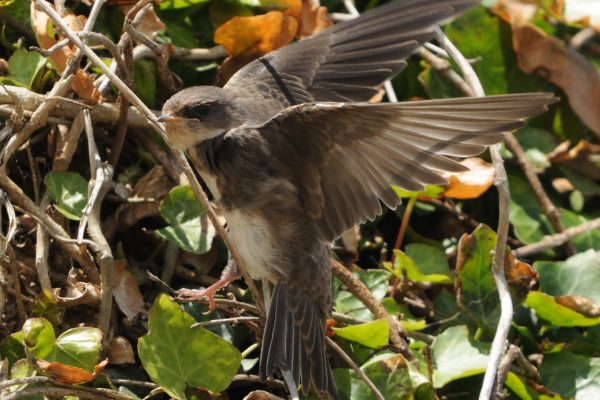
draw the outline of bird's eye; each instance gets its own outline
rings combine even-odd
[[[205,105],[201,105],[197,107],[196,106],[195,111],[196,113],[202,116],[205,116],[209,114],[210,113],[210,109],[209,106]]]
[[[184,117],[194,119],[201,119],[207,116],[210,112],[210,106],[205,104],[199,104],[201,105],[188,106],[184,107],[181,113]]]

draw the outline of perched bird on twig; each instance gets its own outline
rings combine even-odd
[[[522,119],[542,113],[555,99],[552,94],[540,93],[380,104],[367,104],[381,83],[397,74],[405,65],[404,59],[422,44],[435,36],[435,25],[480,2],[476,0],[399,0],[365,13],[357,19],[341,23],[315,36],[293,43],[250,63],[236,73],[224,87],[193,87],[179,92],[165,103],[160,121],[165,122],[169,145],[186,152],[219,204],[228,224],[229,232],[253,279],[262,279],[275,285],[268,309],[260,359],[260,374],[264,377],[281,372],[292,394],[299,384],[305,393],[311,388],[323,397],[338,398],[327,355],[324,336],[325,320],[330,312],[330,255],[328,245],[346,229],[382,213],[381,202],[394,209],[401,201],[389,185],[394,184],[408,190],[421,190],[425,184],[445,184],[440,171],[460,172],[466,168],[447,156],[472,156],[503,140],[503,133],[523,126]],[[217,285],[195,294],[209,296],[237,276],[236,263],[230,263]]]

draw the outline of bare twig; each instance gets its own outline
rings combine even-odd
[[[523,257],[538,253],[546,249],[559,246],[565,243],[576,236],[596,229],[600,229],[600,217],[577,226],[565,230],[561,233],[546,236],[538,242],[521,247],[515,250],[516,257]]]
[[[473,88],[457,73],[452,68],[449,62],[437,56],[427,49],[421,46],[416,52],[419,56],[421,58],[430,64],[432,68],[439,72],[447,80],[451,83],[466,96],[474,96]]]
[[[191,328],[204,327],[217,325],[229,323],[236,325],[242,321],[259,321],[261,317],[249,316],[237,316],[239,317],[225,318],[199,322],[192,325]]]
[[[90,61],[103,71],[110,80],[121,92],[126,99],[146,116],[150,122],[154,130],[164,137],[166,133],[163,126],[157,120],[156,116],[133,92],[114,72],[110,70],[94,52],[80,40],[80,39],[64,21],[60,17],[47,1],[43,0],[35,0],[36,4],[62,29],[66,36],[70,38],[73,43],[83,51]],[[224,241],[238,264],[240,271],[254,298],[257,303],[263,310],[262,299],[256,285],[250,276],[247,271],[246,265],[235,248],[225,229],[220,223],[205,193],[200,185],[183,152],[179,151],[175,153],[177,161],[178,160],[202,206],[206,211],[217,231]]]
[[[508,215],[510,200],[510,194],[507,175],[500,152],[500,145],[489,146],[495,173],[494,183],[499,193],[499,218],[497,230],[497,241],[494,253],[492,270],[495,282],[499,293],[501,309],[501,313],[490,353],[489,360],[479,398],[481,400],[487,400],[491,398],[500,361],[505,351],[507,339],[513,316],[513,307],[509,289],[504,273],[504,263],[509,224]],[[473,90],[475,96],[485,96],[484,90],[475,72],[472,67],[460,52],[441,30],[437,27],[438,39],[442,45],[457,64],[463,73],[463,76]]]
[[[355,277],[349,270],[336,260],[331,261],[333,274],[340,279],[352,294],[356,297],[378,318],[387,319],[390,323],[390,340],[395,349],[404,355],[407,359],[412,361],[414,357],[409,349],[407,344],[400,334],[406,335],[406,330],[396,318],[391,316],[363,283]]]
[[[46,100],[46,96],[31,91],[25,88],[17,87],[10,87],[10,94],[5,91],[5,88],[0,87],[0,104],[5,104],[0,109],[0,113],[5,114],[10,114],[15,110],[6,104],[13,104],[16,98],[22,105],[24,109],[24,117],[33,118],[34,112],[43,105]],[[66,123],[66,120],[74,120],[80,113],[83,107],[74,107],[63,97],[55,97],[55,105],[49,108],[49,118],[56,118],[55,120],[49,119],[51,122],[62,123]],[[93,106],[90,110],[92,118],[96,123],[115,123],[118,119],[120,110],[118,104],[108,103],[101,103]],[[137,109],[130,107],[129,109],[127,122],[129,126],[135,127],[146,128],[150,127],[150,123]]]
[[[101,295],[101,303],[98,321],[98,326],[104,333],[105,340],[108,340],[108,336],[112,303],[112,275],[114,267],[113,255],[110,246],[102,232],[100,214],[100,209],[101,203],[109,188],[112,180],[113,170],[110,164],[102,163],[94,138],[92,124],[90,114],[88,110],[84,110],[85,129],[88,145],[90,168],[93,174],[89,184],[90,186],[90,196],[83,215],[88,217],[88,232],[92,240],[98,245],[97,260],[100,270],[102,294]],[[85,226],[83,222],[81,226]]]
[[[521,145],[512,133],[508,133],[505,138],[506,146],[515,156],[517,162],[523,171],[528,180],[538,202],[549,221],[557,233],[561,233],[565,230],[560,220],[560,212],[548,196],[533,166],[529,161]],[[571,243],[567,240],[565,243],[568,255],[571,255],[575,253],[574,249]]]
[[[361,370],[358,366],[344,351],[341,347],[336,344],[333,340],[326,336],[327,343],[356,373],[364,382],[378,400],[385,400],[384,396],[383,396],[379,390],[365,372]]]

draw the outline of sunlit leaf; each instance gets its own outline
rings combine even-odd
[[[436,337],[432,345],[432,352],[434,364],[434,368],[433,381],[434,387],[439,388],[451,381],[462,378],[483,373],[487,365],[488,360],[489,344],[475,342],[470,339],[468,330],[466,326],[456,326],[447,329]]]
[[[66,217],[73,220],[79,220],[83,215],[84,210],[88,200],[88,183],[79,173],[73,172],[49,172],[46,176],[44,180],[49,193],[55,202],[55,206],[58,211]]]
[[[389,321],[386,319],[379,319],[365,324],[353,325],[341,328],[333,328],[337,335],[335,336],[358,343],[371,348],[378,348],[387,345],[389,340]]]
[[[204,211],[196,197],[193,189],[189,186],[182,186],[172,189],[161,203],[159,210],[161,215],[170,226],[155,231],[159,236],[175,243],[184,250],[197,254],[201,254],[210,250],[216,232],[214,227],[210,221],[204,217]]]
[[[196,321],[177,304],[164,295],[160,295],[154,304],[150,312],[149,323],[149,333],[138,340],[138,347],[139,355],[145,370],[154,382],[160,385],[169,395],[181,400],[186,399],[185,392],[186,387],[201,387],[215,392],[219,392],[227,388],[240,366],[241,354],[234,346],[218,336],[202,328],[189,329]]]
[[[590,358],[564,351],[559,353],[544,355],[543,363],[540,368],[541,384],[547,387],[551,390],[566,397],[580,399],[593,399],[600,398],[600,358]]]

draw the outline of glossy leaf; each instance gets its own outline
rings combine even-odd
[[[439,388],[454,380],[483,373],[487,365],[488,360],[489,344],[477,343],[470,339],[468,330],[466,326],[456,326],[447,329],[436,337],[432,345],[432,352],[435,369],[434,368],[433,381],[434,387]]]
[[[409,280],[417,282],[448,283],[452,283],[452,278],[446,274],[436,273],[424,273],[420,266],[417,265],[414,260],[410,258],[407,254],[399,250],[394,250],[395,257],[393,267],[389,263],[385,263],[384,266],[394,273],[397,277],[401,278],[404,272]],[[431,267],[429,263],[425,264]]]
[[[67,218],[73,220],[79,220],[83,215],[84,210],[88,200],[88,182],[79,174],[75,172],[49,172],[45,178],[45,182],[47,189],[55,203],[56,209]]]
[[[459,302],[466,311],[477,319],[481,327],[495,329],[499,317],[500,309],[499,299],[492,272],[492,253],[496,245],[496,233],[486,225],[479,225],[471,235],[464,234],[461,238],[458,245],[457,264],[458,294]]]
[[[161,203],[159,209],[161,215],[170,226],[155,231],[159,236],[175,243],[184,250],[197,254],[207,253],[212,246],[212,242],[216,233],[214,227],[207,218],[203,218],[204,212],[190,186],[181,186],[172,189]]]
[[[37,358],[50,362],[60,363],[83,369],[84,371],[93,372],[99,360],[102,340],[102,333],[99,329],[90,327],[81,327],[69,329],[56,338],[54,329],[48,320],[41,318],[31,318],[26,321],[22,329],[24,342],[32,354]]]
[[[334,297],[334,304],[337,311],[357,318],[370,321],[374,318],[373,314],[368,310],[360,300],[355,297],[348,291],[344,289],[340,289]],[[383,270],[367,270],[369,271],[359,272],[355,274],[369,289],[376,299],[380,300],[384,298],[388,289],[388,281],[390,277],[390,273]]]
[[[387,345],[389,341],[389,321],[386,319],[379,319],[365,324],[353,325],[341,328],[334,328],[337,337],[355,342],[370,348],[379,348]]]
[[[138,343],[139,355],[145,370],[154,382],[160,385],[169,395],[181,400],[186,398],[185,391],[187,387],[202,387],[214,392],[219,392],[227,388],[240,366],[241,354],[235,347],[220,337],[202,328],[190,328],[196,321],[179,306],[165,295],[160,295],[155,302],[150,312],[149,323],[149,333],[141,338]]]
[[[543,362],[540,368],[541,384],[553,391],[565,397],[580,399],[593,399],[600,398],[600,358],[590,358],[564,351],[559,353],[545,355]]]

